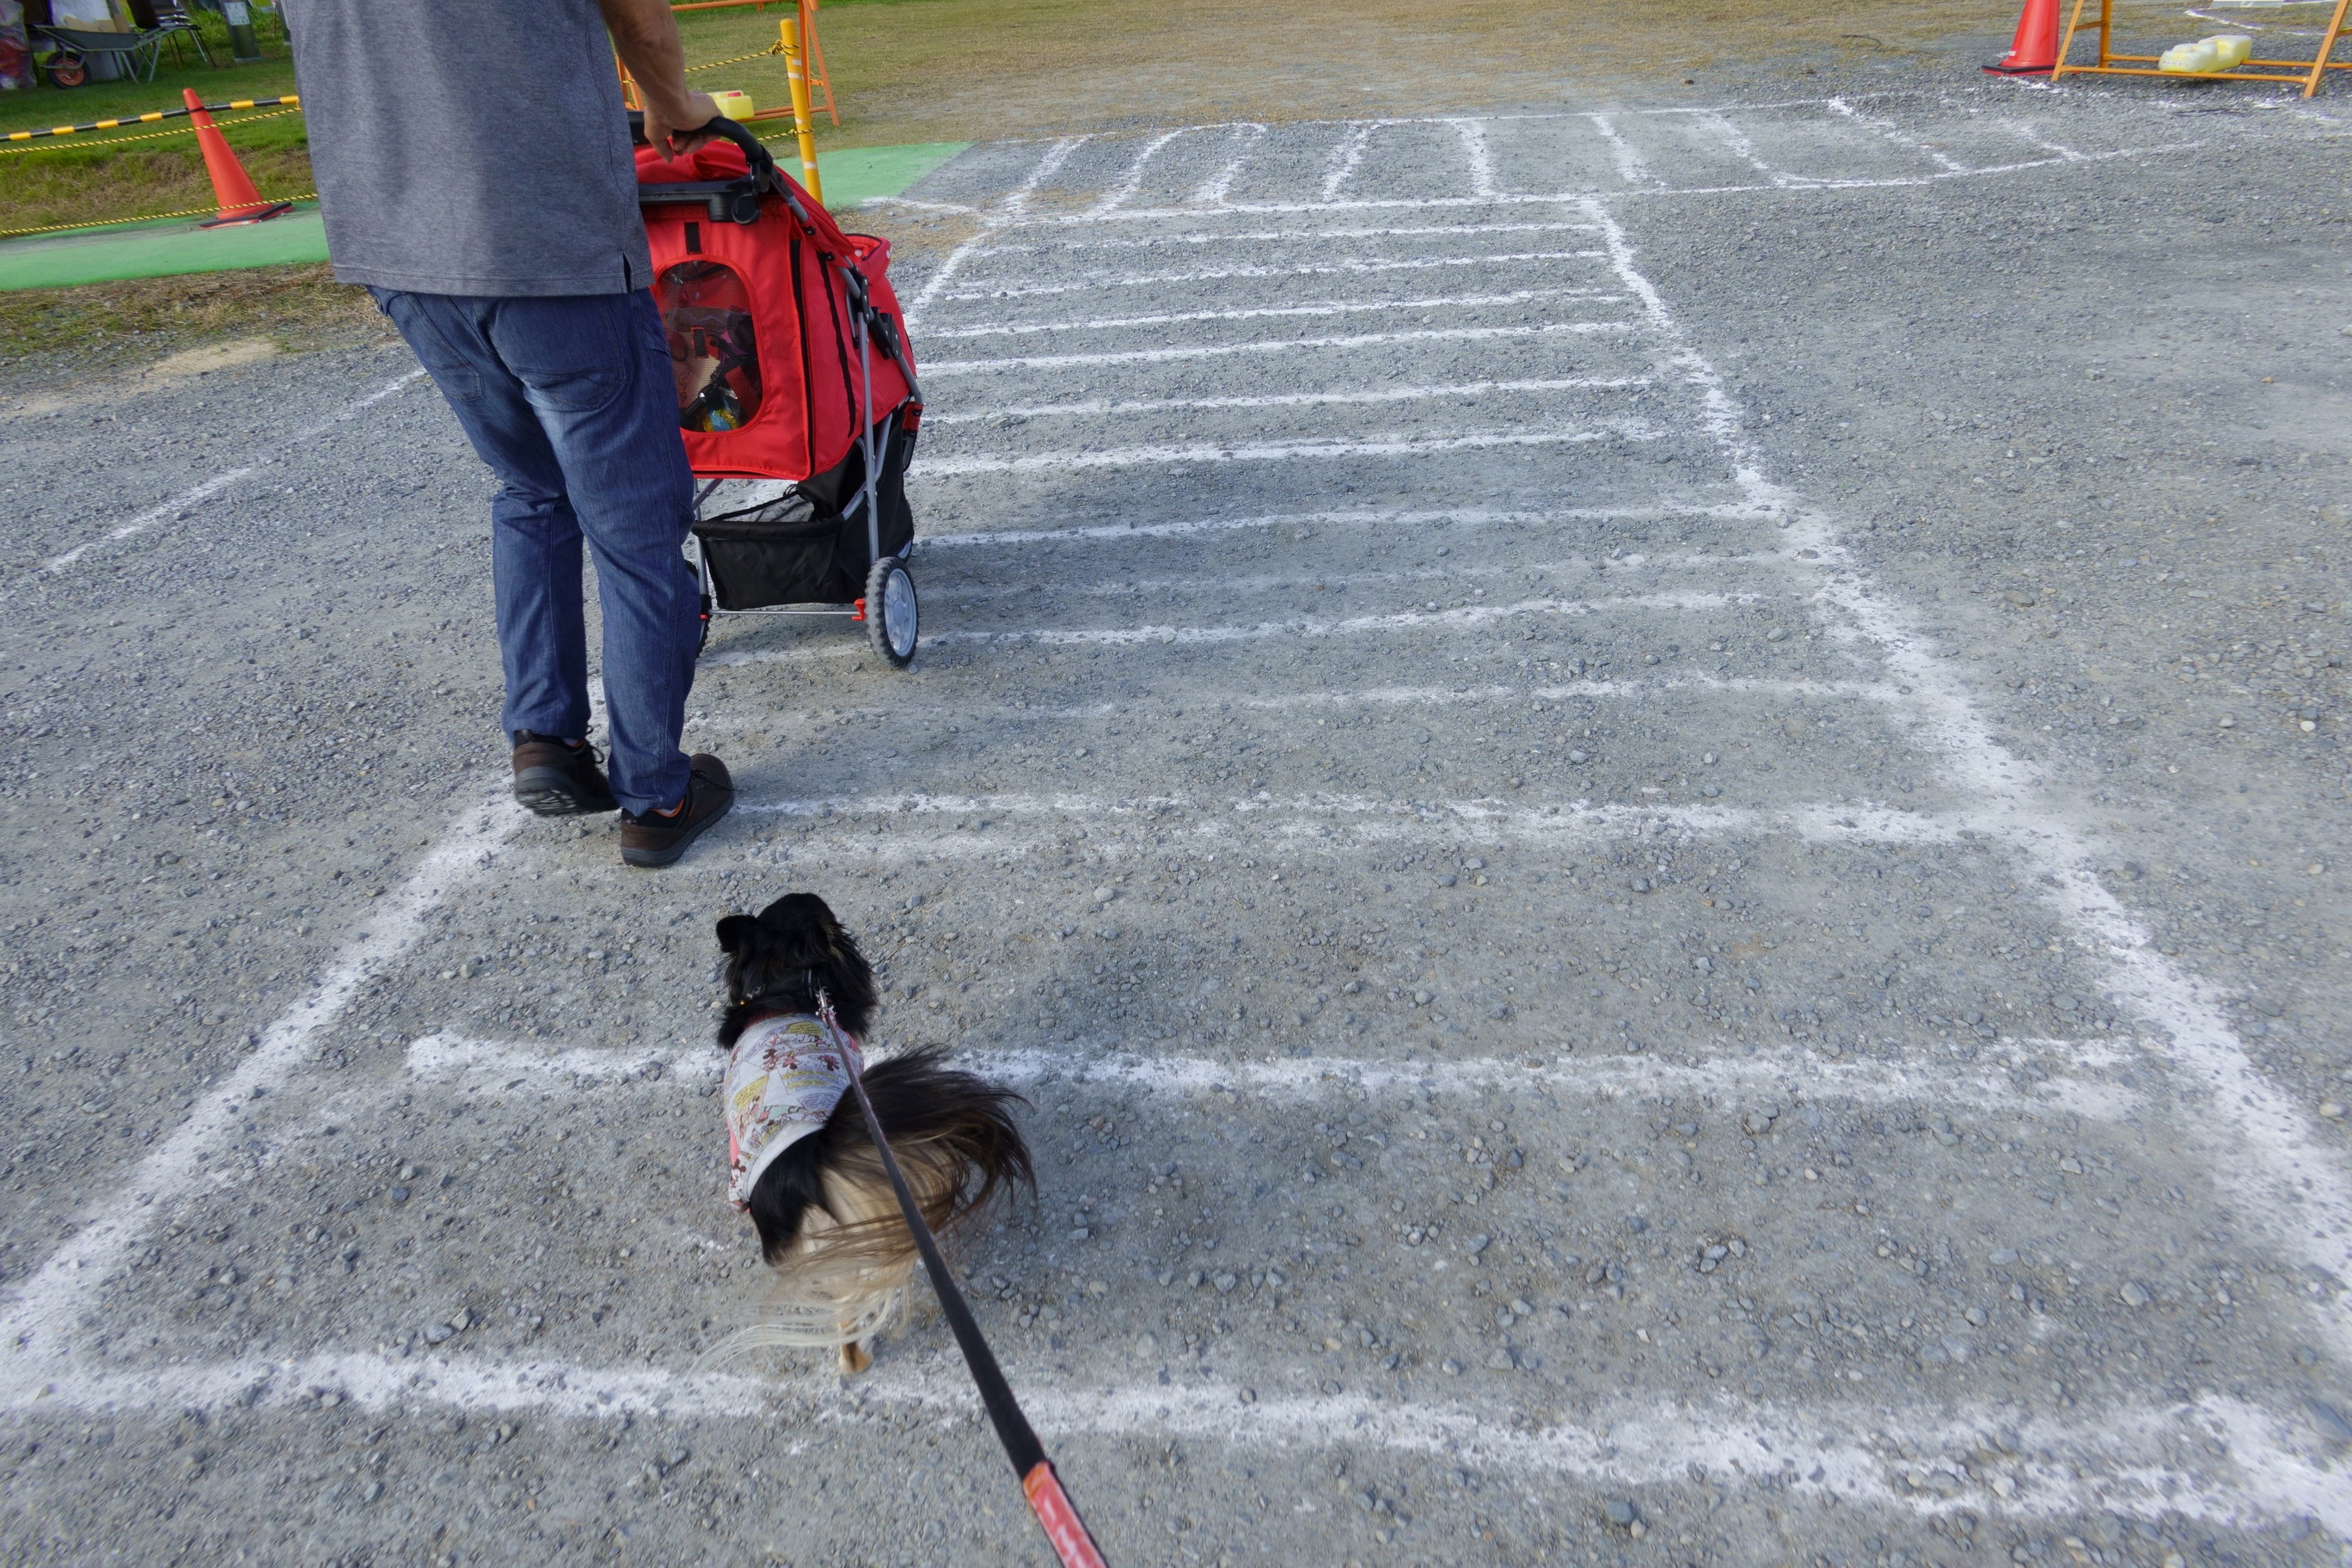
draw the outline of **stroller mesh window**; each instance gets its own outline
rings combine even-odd
[[[738,429],[757,416],[761,401],[761,384],[749,293],[735,270],[709,260],[688,260],[667,268],[655,281],[655,298],[665,325],[683,430],[711,433]]]

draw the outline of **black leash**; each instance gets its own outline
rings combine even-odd
[[[856,1050],[841,1051],[871,1140],[882,1161],[941,1308],[962,1352],[985,1408],[1038,1521],[1065,1568],[1108,1568],[1093,1539],[1065,1491],[1037,1435],[1028,1422],[945,1262],[893,1153],[866,1092]],[[839,1026],[828,995],[816,992],[817,1015],[837,1045],[848,1038]]]

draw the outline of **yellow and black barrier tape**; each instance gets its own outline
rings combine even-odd
[[[216,205],[167,213],[140,215],[132,217],[99,220],[89,220],[10,229],[0,229],[0,238],[12,237],[80,229],[99,229],[171,218],[211,215],[219,210]],[[316,199],[317,192],[310,191],[294,196],[276,198],[263,198],[264,205],[278,202],[297,203]]]
[[[98,148],[194,133],[193,125],[184,125],[164,131],[69,143],[76,148]],[[300,111],[299,108],[278,110],[227,123],[219,128],[225,131]],[[65,143],[52,143],[0,147],[0,155],[18,155],[56,150]]]
[[[24,142],[45,137],[64,137],[188,116],[196,110],[187,106],[156,111],[148,111],[135,116],[97,120],[89,122],[0,133],[0,141]],[[283,106],[292,109],[300,108],[299,95],[284,95],[277,98],[256,100],[241,100],[195,106],[210,113]]]

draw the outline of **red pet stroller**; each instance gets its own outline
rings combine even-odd
[[[726,136],[677,161],[662,162],[648,146],[636,152],[639,193],[655,271],[653,292],[666,327],[688,465],[699,480],[692,533],[707,633],[713,614],[843,615],[864,622],[874,648],[894,666],[906,667],[917,648],[919,604],[907,565],[915,531],[903,484],[920,422],[921,396],[887,275],[888,242],[845,233],[741,125],[720,119],[709,128]],[[758,503],[703,515],[720,482],[730,479],[782,480],[782,493]]]

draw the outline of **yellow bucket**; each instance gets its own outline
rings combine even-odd
[[[710,94],[721,116],[739,121],[749,121],[756,110],[751,96],[740,90],[715,90]]]

